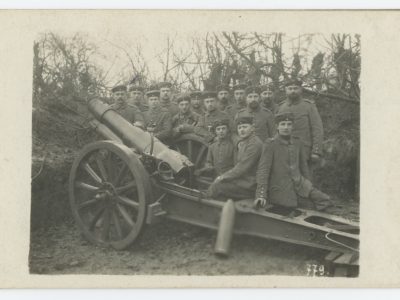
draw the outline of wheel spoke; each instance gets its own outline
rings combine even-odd
[[[116,184],[117,186],[123,177],[124,174],[125,176],[125,171],[127,170],[127,166],[128,165],[124,164],[121,169],[120,169],[118,174],[115,179],[114,182],[115,186]]]
[[[89,225],[89,229],[91,232],[94,228],[96,224],[102,215],[105,209],[105,206],[100,206],[102,207],[98,208],[94,215],[93,219],[92,220]]]
[[[111,217],[110,211],[109,209],[105,209],[105,211],[103,215],[102,222],[101,234],[101,238],[103,241],[107,241],[109,236],[110,223]]]
[[[191,159],[192,161],[192,141],[190,140],[188,140],[188,155],[187,155],[190,161]]]
[[[198,154],[195,162],[195,166],[197,167],[201,161],[201,157],[202,158],[204,154],[207,149],[208,148],[204,145],[203,145],[200,150]]]
[[[136,224],[134,222],[131,218],[129,214],[124,207],[120,206],[122,205],[117,204],[117,206],[118,210],[126,222],[132,227]]]
[[[98,203],[99,200],[95,198],[93,198],[78,204],[78,210],[80,210],[89,206],[91,206],[97,203]]]
[[[100,177],[92,168],[88,163],[84,163],[83,166],[83,167],[93,180],[99,183],[102,183],[102,179]]]
[[[106,170],[103,163],[102,158],[101,160],[100,155],[96,155],[96,162],[101,174],[102,178],[104,181],[108,181],[107,171]]]
[[[86,190],[91,191],[93,192],[98,190],[99,188],[97,187],[83,182],[77,181],[75,184],[75,185],[77,188],[81,188]]]
[[[118,201],[123,204],[127,205],[136,209],[136,211],[139,207],[139,203],[135,201],[134,200],[124,196],[117,196]]]
[[[118,238],[122,238],[123,236],[121,227],[118,216],[117,215],[115,212],[116,211],[112,211],[112,217],[114,226],[115,226],[118,237]]]
[[[119,194],[121,194],[129,190],[134,188],[136,191],[137,186],[135,181],[132,181],[127,184],[123,186],[119,187],[116,188],[116,192]]]

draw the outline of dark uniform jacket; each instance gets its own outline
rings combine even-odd
[[[148,110],[149,109],[148,105],[142,102],[138,103],[140,104],[136,104],[132,103],[132,105],[135,105],[142,113]]]
[[[145,124],[146,128],[149,127],[155,127],[154,132],[154,136],[158,138],[159,140],[164,141],[171,137],[172,126],[171,119],[169,112],[162,108],[158,108],[152,110],[150,109],[144,113]]]
[[[234,120],[235,117],[238,112],[246,107],[247,106],[240,106],[236,103],[227,106],[225,110],[225,111],[229,116],[231,120]]]
[[[204,138],[208,141],[210,141],[215,137],[215,133],[213,131],[213,126],[215,121],[218,120],[225,119],[229,119],[228,115],[224,112],[222,112],[217,109],[213,110],[215,111],[209,112],[205,112],[205,114],[201,116],[200,117],[198,122],[194,130],[195,133],[200,136]]]
[[[137,106],[130,104],[125,103],[119,104],[120,103],[115,103],[111,105],[111,108],[118,112],[118,113],[128,121],[133,124],[135,122],[139,122],[144,123],[144,117],[143,115]]]
[[[233,181],[240,181],[240,187],[246,188],[248,189],[255,188],[256,182],[256,177],[257,167],[260,157],[262,150],[262,143],[260,139],[253,134],[246,139],[240,141],[237,145],[237,154],[235,160],[235,166],[231,169],[223,174],[223,180],[220,182]]]
[[[299,138],[293,137],[287,141],[277,134],[273,139],[269,139],[264,143],[262,153],[258,167],[257,174],[257,183],[256,198],[264,198],[270,203],[290,207],[296,207],[297,203],[298,195],[304,197],[308,197],[313,185],[309,180],[310,176],[307,161],[308,159],[304,150],[302,142]]]
[[[194,132],[194,128],[198,122],[198,121],[200,117],[198,114],[193,112],[189,110],[185,115],[180,112],[172,117],[172,125],[174,138],[180,134],[186,133],[190,133]],[[178,125],[179,126],[183,124],[183,128],[179,131],[177,129]]]
[[[235,117],[235,122],[238,118],[248,116],[253,117],[255,129],[255,134],[264,142],[268,138],[273,137],[275,133],[275,128],[274,117],[271,111],[263,107],[259,106],[256,110],[250,110],[249,108],[245,108],[241,110],[237,113]]]
[[[206,167],[213,168],[218,176],[226,172],[234,167],[234,155],[235,147],[232,140],[229,136],[224,139],[216,141],[209,146],[206,161]]]
[[[204,113],[205,113],[203,108],[202,107],[201,105],[198,109],[197,107],[197,109],[192,106],[191,107],[191,111],[198,114],[200,116],[204,115]]]
[[[313,101],[306,99],[300,99],[292,104],[288,100],[282,101],[278,108],[277,114],[292,112],[294,115],[294,122],[293,127],[292,136],[300,138],[304,144],[310,157],[311,153],[322,155],[323,127],[322,122],[316,106]]]
[[[172,116],[177,115],[175,114],[179,113],[179,109],[177,104],[171,101],[163,102],[165,101],[160,100],[160,104],[161,108],[163,108],[167,110],[170,114]]]

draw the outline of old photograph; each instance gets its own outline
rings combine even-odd
[[[44,30],[36,35],[33,44],[31,209],[29,255],[29,273],[39,275],[82,274],[136,275],[278,275],[306,277],[358,277],[360,267],[360,110],[361,98],[360,87],[362,34],[350,32],[321,33],[317,31],[304,33],[269,32],[261,27],[257,31],[215,30],[189,31],[177,30],[146,35],[134,28],[128,35],[109,24],[109,31],[97,35],[84,30]]]

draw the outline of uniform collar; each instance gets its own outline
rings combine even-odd
[[[291,136],[291,138],[287,140],[283,138],[278,134],[276,134],[275,136],[275,140],[276,139],[281,143],[286,145],[290,145],[293,144],[293,140]]]
[[[208,111],[206,111],[205,115],[208,116],[213,115],[217,113],[218,109],[216,107],[216,109],[210,112]]]
[[[288,106],[296,105],[300,103],[302,100],[301,96],[300,98],[292,102],[288,99],[287,98],[287,102]]]
[[[260,105],[256,108],[258,109],[252,110],[254,109],[250,109],[250,107],[246,107],[247,112],[251,113],[255,113],[259,111],[260,111],[261,108]]]

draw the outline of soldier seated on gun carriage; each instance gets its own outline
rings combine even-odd
[[[300,138],[292,136],[293,123],[294,117],[293,113],[282,113],[276,115],[277,133],[275,137],[265,141],[261,157],[258,165],[256,199],[253,204],[257,207],[263,207],[268,204],[281,207],[290,208],[304,207],[318,210],[322,210],[332,205],[330,197],[314,187],[310,180],[310,176],[307,153]]]
[[[197,176],[204,175],[209,175],[212,177],[219,176],[226,172],[234,167],[234,154],[235,148],[234,143],[231,137],[229,125],[230,121],[229,119],[221,119],[214,122],[213,130],[216,136],[216,141],[209,146],[205,165],[202,169],[196,170],[194,174]]]
[[[182,95],[177,98],[179,112],[172,117],[172,125],[173,129],[172,132],[173,138],[176,138],[183,134],[188,133],[193,133],[196,125],[200,117],[201,116],[191,110],[190,101],[190,97],[186,95]]]
[[[255,134],[255,128],[253,122],[253,118],[249,117],[241,117],[236,120],[239,141],[236,149],[237,153],[235,160],[235,164],[233,168],[218,176],[208,189],[207,194],[211,199],[221,199],[225,200],[230,198],[237,200],[254,198],[256,186],[256,175],[257,167],[262,150],[262,142]]]

